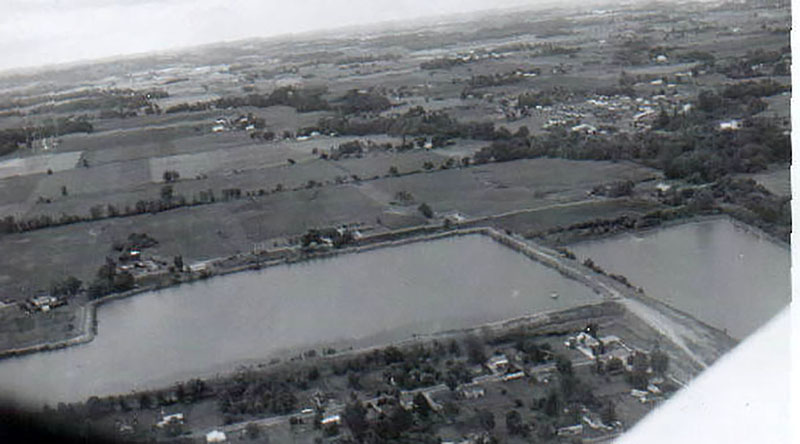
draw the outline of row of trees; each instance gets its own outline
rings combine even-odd
[[[124,292],[133,288],[135,284],[134,276],[130,272],[126,271],[118,272],[116,263],[113,258],[107,257],[105,262],[97,271],[94,279],[89,285],[87,289],[87,293],[90,299],[96,299],[112,293]]]
[[[12,153],[17,150],[20,146],[32,147],[35,140],[67,134],[80,132],[91,133],[94,129],[87,115],[73,116],[63,118],[34,127],[15,128],[11,128],[0,130],[0,156]]]
[[[490,122],[460,122],[453,118],[446,111],[426,111],[423,107],[417,106],[400,115],[361,118],[348,116],[329,117],[321,119],[312,129],[327,134],[331,133],[361,136],[373,134],[385,134],[402,137],[411,136],[440,136],[442,141],[453,138],[462,138],[484,140],[494,140],[495,136],[494,125]]]
[[[392,104],[384,94],[374,89],[365,91],[355,90],[350,90],[341,97],[331,102],[327,101],[323,96],[328,90],[323,87],[313,87],[300,88],[292,86],[287,86],[278,88],[267,94],[254,93],[243,96],[230,96],[207,102],[187,103],[180,103],[166,109],[167,114],[182,112],[215,109],[240,108],[249,106],[262,108],[279,105],[294,107],[298,112],[306,112],[332,110],[336,110],[344,114],[353,114],[371,112],[379,112],[390,108]]]

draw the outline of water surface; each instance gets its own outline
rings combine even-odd
[[[606,271],[626,276],[633,285],[643,287],[646,293],[715,327],[727,330],[732,337],[742,339],[764,324],[788,304],[791,298],[790,285],[790,253],[787,248],[740,226],[725,218],[720,218],[683,224],[636,234],[626,234],[604,239],[579,243],[570,247],[581,260],[589,257]]]
[[[565,308],[600,299],[588,288],[480,234],[417,243],[219,277],[109,303],[98,308],[98,337],[86,345],[0,361],[0,389],[14,398],[30,400],[36,404],[83,399],[92,395],[121,393],[236,368],[237,363],[254,359],[264,361],[285,349],[303,349],[334,342],[360,346],[380,344],[409,337],[412,333],[428,333],[505,319],[546,310]],[[557,300],[550,297],[552,291],[561,295]]]

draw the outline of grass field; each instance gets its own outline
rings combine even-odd
[[[4,267],[0,284],[4,296],[13,297],[18,286],[41,286],[42,275],[49,280],[72,273],[84,280],[88,280],[111,252],[111,243],[133,232],[146,232],[160,241],[159,245],[150,252],[167,258],[180,253],[189,262],[249,251],[253,243],[296,236],[311,228],[353,223],[396,228],[425,223],[415,207],[425,201],[438,213],[458,211],[471,217],[488,216],[503,212],[538,208],[585,199],[588,192],[597,184],[626,179],[642,180],[654,174],[651,170],[628,163],[583,162],[543,159],[430,172],[338,185],[332,181],[338,175],[346,175],[353,171],[385,174],[387,164],[399,164],[391,154],[376,154],[338,162],[320,160],[258,169],[231,176],[214,176],[198,181],[189,180],[175,184],[175,192],[191,195],[196,191],[223,185],[273,189],[278,182],[287,187],[295,185],[304,189],[269,194],[254,198],[177,209],[161,213],[100,220],[0,237],[0,249],[16,252],[15,259]],[[95,182],[74,178],[75,195],[58,198],[54,203],[35,205],[63,211],[88,212],[88,206],[100,200],[121,203],[113,198],[130,202],[138,198],[157,198],[160,184],[148,183],[113,191],[112,172],[97,175]],[[522,214],[501,219],[495,222],[524,231],[596,217],[592,211],[597,210],[601,214],[617,214],[632,208],[626,203],[607,203],[598,207],[551,209],[543,215]],[[66,172],[40,179],[36,189],[42,191],[66,181]],[[399,191],[410,192],[414,200],[409,207],[397,206],[396,196]],[[437,155],[421,152],[403,159],[413,166]],[[133,170],[116,172],[121,179],[143,180],[144,166],[138,173]],[[325,186],[307,189],[303,186],[308,180],[329,181]]]
[[[82,324],[86,308],[76,303],[56,308],[46,313],[39,312],[26,314],[21,313],[22,309],[16,306],[0,307],[0,343],[7,344],[13,344],[17,347],[25,347],[76,336],[82,333]]]

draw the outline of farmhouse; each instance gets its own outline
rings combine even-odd
[[[30,299],[30,302],[34,309],[39,311],[46,312],[53,308],[61,304],[59,300],[55,297],[50,295],[44,295],[36,297]]]

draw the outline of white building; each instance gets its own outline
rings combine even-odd
[[[172,414],[163,416],[162,420],[156,424],[156,427],[162,428],[170,424],[184,424],[184,417],[183,413]]]
[[[739,130],[741,127],[741,121],[737,120],[729,120],[731,121],[726,121],[720,122],[719,126],[719,130],[722,131],[732,131]]]
[[[333,415],[326,417],[321,420],[321,425],[323,426],[327,426],[340,425],[341,423],[341,419],[340,415]]]
[[[227,439],[225,433],[221,431],[215,430],[206,434],[206,442],[209,443],[215,443],[226,442]]]

